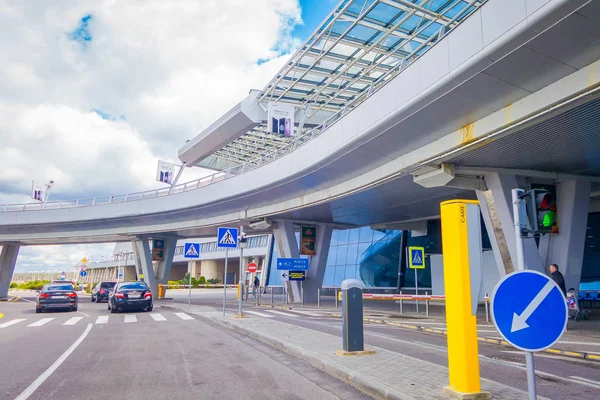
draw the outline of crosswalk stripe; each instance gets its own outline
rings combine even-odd
[[[27,320],[25,319],[16,319],[0,324],[0,328],[5,328],[18,323]]]
[[[321,317],[322,315],[323,314],[319,314],[306,311],[296,310],[295,309],[291,312],[298,313],[304,315],[315,317]]]
[[[294,314],[287,313],[275,310],[264,310],[270,313],[274,313],[275,314],[284,316],[289,317],[299,317],[298,315]]]
[[[137,322],[137,320],[136,315],[125,315],[124,318],[124,322],[127,323],[133,323]]]
[[[95,322],[95,324],[104,324],[108,323],[109,317],[110,316],[98,316]]]
[[[194,318],[184,313],[173,313],[183,320],[193,320]]]
[[[61,325],[74,325],[82,319],[84,318],[82,317],[72,317],[64,323]]]
[[[156,321],[167,321],[165,317],[160,314],[150,314],[151,317]]]
[[[49,322],[53,320],[55,318],[43,318],[27,326],[30,327],[36,327],[44,325]]]
[[[263,317],[268,318],[274,318],[274,316],[263,313],[260,312],[247,310],[246,313]]]

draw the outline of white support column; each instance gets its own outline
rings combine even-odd
[[[328,256],[333,228],[329,225],[317,225],[316,250],[316,254],[310,258],[310,268],[307,273],[306,280],[304,283],[304,299],[306,303],[317,303],[318,291],[322,286]]]
[[[581,278],[581,273],[587,228],[587,223],[591,185],[589,181],[575,180],[559,182],[556,187],[557,195],[558,234],[546,235],[540,240],[540,250],[547,248],[547,264],[557,264],[564,277],[566,289],[573,288],[578,291]]]
[[[158,299],[158,282],[155,276],[155,273],[152,262],[152,258],[149,241],[148,237],[141,237],[134,241],[135,248],[135,252],[143,273],[143,280],[150,288],[153,294],[153,298]]]
[[[274,228],[274,234],[279,253],[282,258],[299,258],[299,246],[296,238],[292,220],[275,220],[276,225]],[[300,290],[300,284],[297,282],[292,282],[286,281],[285,283],[288,294],[288,300],[293,303],[301,301]]]
[[[20,245],[16,244],[3,244],[2,249],[0,253],[0,299],[7,298],[10,285],[13,275],[20,247]]]
[[[491,243],[498,269],[501,277],[514,271],[517,257],[511,194],[511,190],[519,187],[516,176],[493,173],[484,174],[487,191],[476,191],[480,204],[484,221]],[[544,268],[534,238],[524,240],[525,265],[527,269],[543,272]]]

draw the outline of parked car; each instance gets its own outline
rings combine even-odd
[[[36,313],[40,313],[46,310],[65,309],[72,311],[77,311],[78,307],[78,297],[71,282],[66,282],[68,283],[45,284],[39,292],[36,301]]]
[[[99,303],[103,301],[109,301],[109,292],[113,290],[117,282],[100,282],[92,288],[91,293],[91,301],[94,302]]]
[[[117,284],[109,297],[108,308],[113,314],[119,311],[132,310],[152,311],[153,307],[152,294],[149,287],[143,282],[123,282]]]

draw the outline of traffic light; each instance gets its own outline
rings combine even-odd
[[[533,233],[537,233],[542,234],[557,232],[557,209],[555,196],[551,191],[542,189],[532,189],[529,195],[529,202],[528,212]]]

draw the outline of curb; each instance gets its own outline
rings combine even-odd
[[[363,321],[385,325],[395,326],[407,329],[419,331],[446,336],[446,330],[424,327],[419,325],[391,322],[381,319],[374,319],[364,317]],[[544,353],[549,353],[555,355],[559,355],[574,358],[597,361],[600,361],[600,355],[583,352],[571,351],[551,348],[553,349],[548,349],[541,351]],[[477,336],[478,341],[503,346],[513,347],[509,343],[504,340],[491,338],[481,337]],[[330,314],[330,315],[337,318],[341,318],[343,314],[335,313]]]

